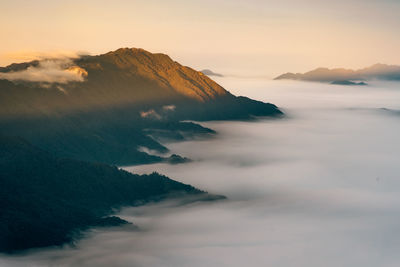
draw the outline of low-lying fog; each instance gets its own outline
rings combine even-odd
[[[219,135],[212,139],[168,144],[171,151],[194,159],[192,163],[175,165],[159,164],[126,168],[131,171],[141,173],[157,171],[210,192],[227,196],[229,200],[212,203],[200,203],[177,207],[170,203],[122,210],[122,217],[135,223],[143,231],[133,231],[129,227],[94,231],[89,238],[80,241],[75,248],[47,250],[22,256],[3,258],[0,264],[29,265],[118,266],[285,266],[327,267],[350,266],[400,266],[400,111],[400,83],[373,83],[369,86],[353,87],[312,83],[224,78],[217,78],[218,82],[236,94],[274,103],[283,109],[287,115],[285,119],[250,122],[212,122],[202,124],[218,131]]]

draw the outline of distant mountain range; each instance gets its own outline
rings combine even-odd
[[[346,69],[342,68],[331,69],[325,68],[318,68],[314,70],[304,73],[286,73],[279,76],[274,79],[279,80],[285,79],[296,80],[310,81],[321,82],[331,82],[339,83],[339,81],[360,81],[379,80],[383,80],[400,81],[400,66],[392,65],[379,64],[375,64],[375,65],[365,68],[357,70]]]

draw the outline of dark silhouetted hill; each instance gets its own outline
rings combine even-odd
[[[38,247],[61,245],[72,241],[80,236],[81,231],[94,226],[113,226],[128,223],[115,216],[110,216],[115,210],[125,206],[131,206],[143,204],[152,201],[158,201],[168,197],[189,196],[195,196],[199,199],[208,200],[217,199],[221,197],[209,195],[190,186],[172,180],[162,175],[155,173],[148,175],[135,175],[111,166],[103,164],[86,162],[56,157],[47,152],[32,145],[20,138],[0,136],[0,251],[7,252]]]
[[[331,82],[331,84],[338,85],[355,86],[365,86],[368,84],[364,82],[355,82],[347,80],[338,80],[340,81],[335,81]]]

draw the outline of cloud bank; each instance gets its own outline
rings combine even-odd
[[[61,58],[56,59],[51,59],[41,60],[37,66],[30,66],[26,69],[21,71],[10,72],[4,73],[0,73],[0,79],[5,79],[11,81],[40,82],[38,83],[56,83],[65,84],[71,82],[83,82],[88,74],[86,70],[78,66],[74,65],[71,59]]]
[[[130,171],[141,173],[158,171],[180,181],[214,193],[226,195],[229,200],[212,203],[200,203],[184,206],[171,202],[126,209],[120,213],[122,218],[133,222],[142,230],[136,231],[125,227],[91,232],[88,238],[79,241],[76,248],[48,249],[21,256],[0,256],[0,266],[23,266],[27,263],[39,266],[132,266],[144,267],[187,266],[193,267],[214,266],[263,266],[286,267],[290,266],[325,267],[350,266],[377,267],[397,267],[399,262],[400,233],[399,229],[400,209],[399,150],[400,116],[380,109],[400,110],[400,92],[395,85],[383,84],[360,88],[309,83],[256,81],[248,79],[224,79],[219,80],[225,88],[236,88],[233,93],[273,102],[284,109],[288,115],[286,119],[251,122],[211,122],[204,125],[218,131],[219,135],[212,139],[169,144],[169,149],[174,153],[188,155],[194,162],[176,165],[160,164],[129,167]]]

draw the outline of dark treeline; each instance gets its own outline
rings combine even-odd
[[[19,138],[13,138],[0,136],[0,145],[0,251],[7,252],[23,249],[63,244],[72,241],[79,236],[80,231],[92,226],[103,226],[119,224],[126,222],[115,217],[106,217],[120,207],[137,205],[152,201],[158,201],[168,197],[187,195],[195,195],[205,199],[213,199],[213,197],[191,186],[174,181],[162,175],[155,173],[148,175],[135,175],[111,166],[99,163],[92,163],[55,157]]]

